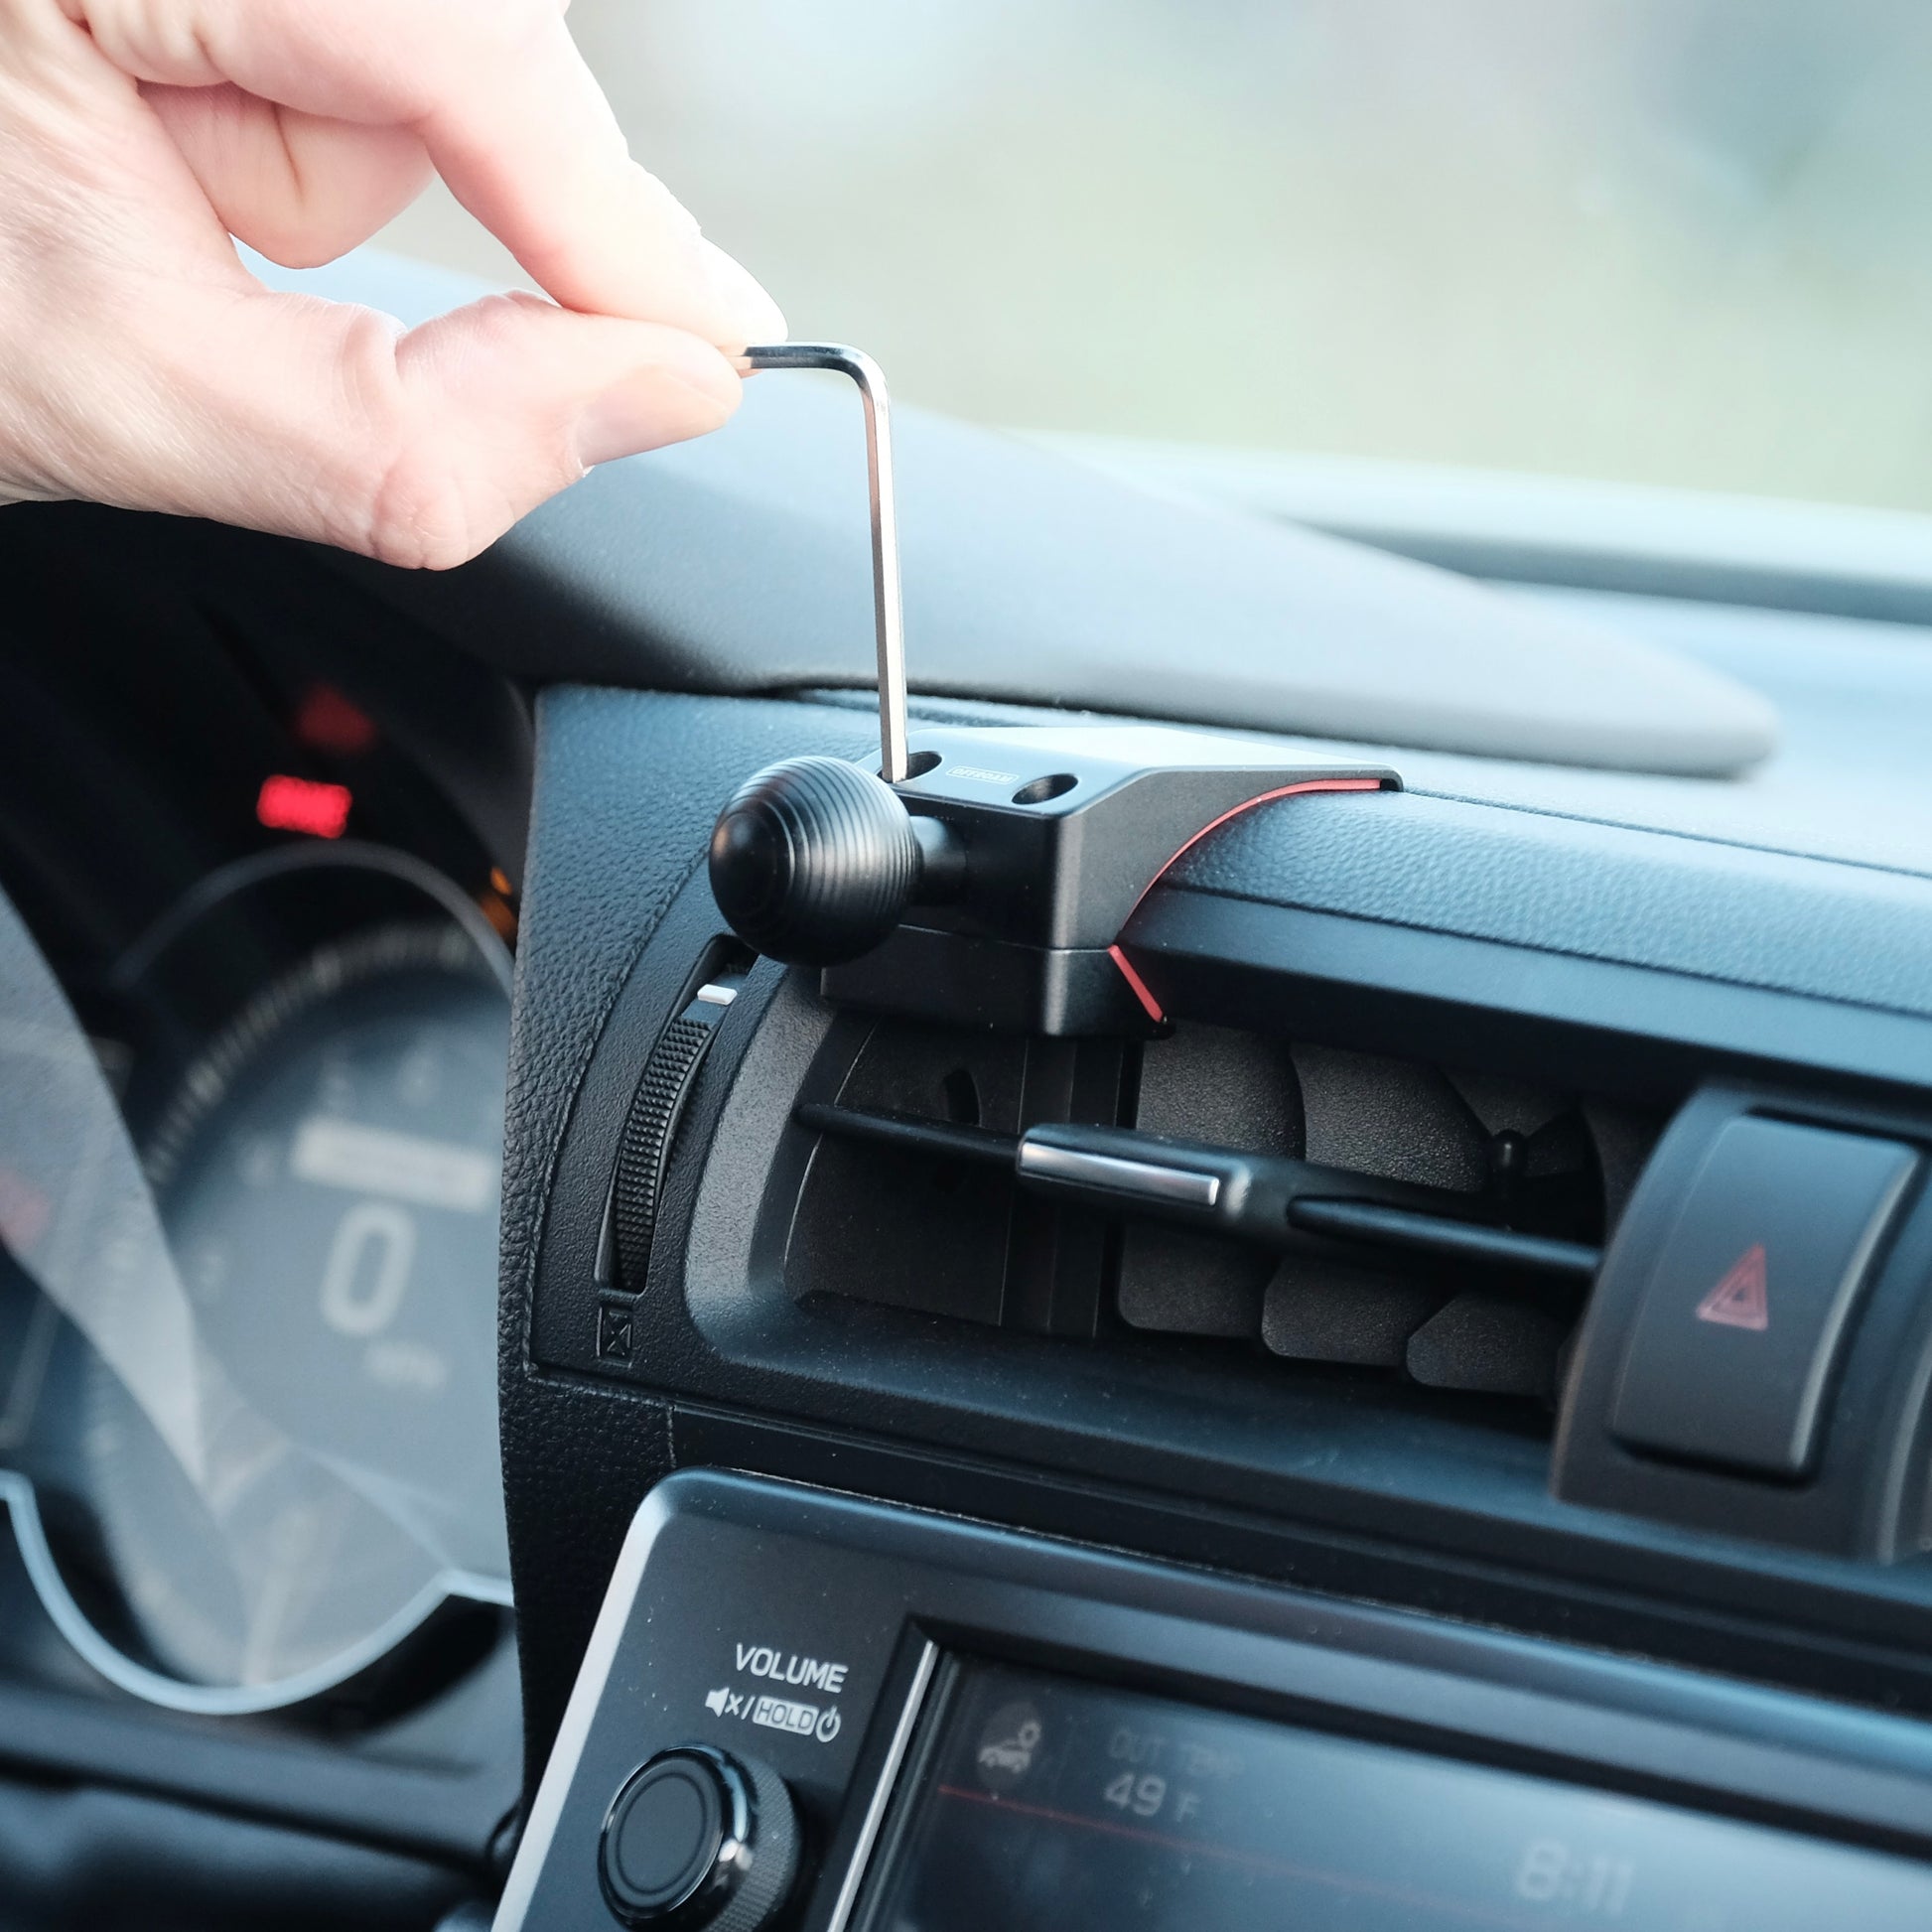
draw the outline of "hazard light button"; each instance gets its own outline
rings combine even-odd
[[[1836,1368],[1872,1264],[1917,1163],[1914,1150],[1897,1143],[1748,1116],[1727,1122],[1712,1145],[1643,1293],[1612,1409],[1611,1430],[1628,1447],[1787,1479],[1805,1476],[1816,1458]]]

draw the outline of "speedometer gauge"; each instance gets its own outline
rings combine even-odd
[[[323,949],[257,999],[191,1067],[148,1144],[145,1164],[202,1340],[250,1414],[249,1440],[198,1485],[164,1452],[117,1375],[96,1359],[89,1368],[83,1455],[109,1558],[146,1643],[167,1669],[210,1685],[280,1684],[373,1647],[437,1587],[498,1595],[506,1573],[495,1423],[495,1256],[508,1015],[506,997],[465,932],[440,925],[385,927]]]

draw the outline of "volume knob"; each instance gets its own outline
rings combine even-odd
[[[628,1926],[676,1932],[757,1932],[780,1911],[797,1875],[800,1836],[792,1800],[782,1780],[767,1767],[700,1743],[658,1752],[624,1782],[605,1818],[600,1847],[600,1877],[605,1899],[617,1917]]]

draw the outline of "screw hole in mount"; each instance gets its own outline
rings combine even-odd
[[[1019,805],[1033,805],[1041,804],[1062,796],[1075,787],[1079,780],[1074,773],[1060,772],[1045,775],[1031,781],[1013,794],[1012,802]]]
[[[921,778],[938,767],[942,761],[942,755],[934,751],[926,750],[909,753],[906,761],[905,780]]]

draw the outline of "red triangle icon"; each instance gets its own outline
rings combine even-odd
[[[1765,1249],[1761,1243],[1752,1245],[1697,1307],[1696,1313],[1699,1320],[1759,1332],[1766,1330],[1769,1323]]]

